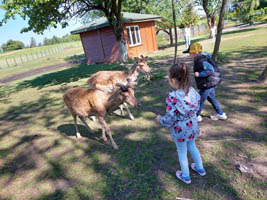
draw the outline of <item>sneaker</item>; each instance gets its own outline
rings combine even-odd
[[[218,114],[212,115],[209,117],[213,120],[226,120],[227,119],[227,115],[224,113],[221,115]]]
[[[190,184],[191,182],[191,178],[189,176],[185,178],[182,177],[182,172],[180,171],[176,171],[176,174],[177,178],[186,183],[186,184]]]
[[[205,170],[204,169],[200,170],[197,170],[194,162],[193,164],[192,162],[191,166],[192,170],[193,170],[199,174],[201,176],[205,176],[206,174]]]
[[[200,114],[198,117],[197,115],[197,121],[200,122],[202,121],[202,118]]]

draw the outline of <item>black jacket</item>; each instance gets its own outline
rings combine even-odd
[[[199,89],[205,89],[213,87],[217,85],[221,82],[221,75],[220,70],[217,64],[211,57],[207,55],[202,54],[198,56],[197,56],[195,60],[194,61],[194,72],[200,72],[204,70],[203,66],[203,62],[205,61],[212,65],[214,69],[214,73],[206,77],[195,77],[196,82],[198,90]]]

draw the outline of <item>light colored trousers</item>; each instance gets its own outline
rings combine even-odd
[[[188,161],[187,155],[187,151],[189,151],[194,162],[197,170],[201,170],[204,169],[203,166],[202,160],[198,148],[197,148],[195,143],[195,139],[194,139],[187,142],[181,142],[175,141],[176,147],[177,147],[178,157],[182,173],[182,177],[185,178],[186,178],[190,177]]]
[[[186,49],[188,49],[190,45],[190,36],[184,36]]]

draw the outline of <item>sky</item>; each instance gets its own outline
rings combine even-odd
[[[0,47],[9,40],[11,39],[12,40],[19,41],[23,42],[25,46],[30,45],[30,41],[32,37],[34,38],[37,44],[42,43],[45,37],[49,39],[50,39],[54,36],[61,37],[67,34],[70,34],[70,31],[74,30],[74,29],[79,27],[83,25],[82,24],[76,20],[73,20],[69,22],[69,26],[65,27],[67,28],[62,29],[60,25],[55,29],[56,28],[51,28],[47,30],[44,31],[43,35],[39,35],[31,31],[29,32],[24,33],[20,33],[21,30],[25,27],[27,27],[27,21],[23,20],[20,16],[17,16],[16,20],[14,20],[10,19],[7,24],[5,24],[2,26],[0,26]],[[0,20],[2,20],[5,12],[2,10],[0,10]]]

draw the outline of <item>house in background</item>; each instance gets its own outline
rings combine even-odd
[[[116,39],[111,27],[106,17],[102,17],[98,19],[87,24],[72,31],[71,30],[71,34],[80,34],[81,39],[86,58],[86,62],[89,64],[98,63],[111,62],[115,62],[119,60],[119,51]],[[155,15],[142,14],[130,13],[123,13],[122,24],[123,22],[123,37],[125,38],[127,45],[128,57],[131,58],[142,55],[147,55],[147,54],[158,50],[158,47],[156,33],[155,20],[160,20],[162,17]]]

